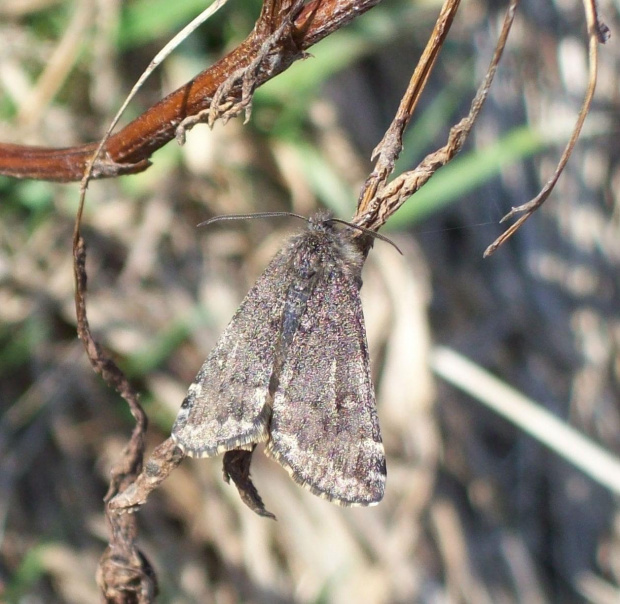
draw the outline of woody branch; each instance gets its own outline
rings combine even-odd
[[[258,56],[265,41],[282,26],[293,3],[289,0],[266,1],[255,27],[248,37],[225,57],[153,106],[110,138],[105,146],[103,158],[95,167],[92,177],[102,178],[141,172],[151,166],[150,155],[175,137],[178,126],[189,118],[209,109],[212,100],[222,85],[235,73],[248,67]],[[294,19],[291,38],[278,41],[272,53],[279,58],[272,70],[266,62],[255,71],[253,84],[255,88],[284,71],[294,62],[303,57],[305,51],[324,38],[379,3],[382,0],[310,0]],[[13,177],[65,182],[79,181],[97,147],[96,143],[60,149],[7,144],[0,143],[0,174]],[[234,103],[240,101],[243,89],[240,84],[231,88],[227,99]]]

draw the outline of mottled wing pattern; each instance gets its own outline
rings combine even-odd
[[[246,445],[266,440],[271,412],[268,393],[273,367],[275,346],[278,339],[282,309],[289,276],[288,250],[284,249],[274,258],[249,292],[203,365],[183,402],[172,430],[172,438],[189,456],[206,457]]]
[[[352,276],[332,266],[326,267],[308,301],[306,309],[282,367],[278,390],[274,393],[273,411],[267,452],[287,469],[296,482],[310,489],[314,494],[342,505],[370,505],[380,502],[384,493],[386,473],[385,458],[376,411],[374,391],[371,379],[363,316],[358,285]]]

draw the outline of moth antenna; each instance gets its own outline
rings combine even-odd
[[[356,229],[370,236],[381,240],[391,245],[402,255],[404,254],[397,245],[389,238],[377,232],[362,226],[354,224],[338,218],[330,218],[327,222],[337,222],[347,226],[351,228]]]
[[[211,218],[198,224],[197,227],[207,226],[213,223],[223,221],[253,219],[257,218],[290,217],[298,218],[307,222],[312,222],[309,218],[295,213],[284,211],[276,211],[272,212],[263,212],[247,214],[238,214],[222,215]],[[325,222],[336,222],[360,231],[370,236],[381,240],[391,245],[402,255],[404,254],[397,245],[389,238],[375,231],[373,231],[362,226],[354,224],[338,218],[329,218]]]
[[[301,219],[307,222],[310,222],[308,218],[304,216],[290,212],[282,211],[276,211],[272,212],[265,212],[246,214],[234,214],[217,216],[202,222],[197,225],[197,227],[206,226],[219,221],[237,220],[241,220],[259,218],[288,217],[293,217]]]

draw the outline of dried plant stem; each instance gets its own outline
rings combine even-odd
[[[423,53],[412,76],[408,87],[402,99],[393,121],[380,142],[373,151],[372,159],[376,159],[375,168],[366,180],[359,197],[356,217],[365,214],[371,202],[376,196],[378,191],[382,189],[393,170],[395,163],[402,149],[403,134],[413,115],[414,111],[448,33],[460,4],[460,0],[446,0],[436,21],[435,26]]]
[[[484,79],[471,105],[469,114],[451,129],[447,144],[426,157],[414,170],[403,173],[386,185],[380,186],[391,170],[390,157],[394,162],[402,146],[402,133],[410,117],[401,111],[410,107],[412,111],[415,106],[412,92],[411,102],[401,106],[390,128],[392,134],[389,139],[385,137],[379,147],[385,145],[388,149],[384,156],[381,149],[379,159],[386,168],[378,172],[376,178],[370,177],[366,182],[364,191],[375,188],[377,189],[373,196],[364,192],[360,197],[359,206],[354,221],[361,226],[374,230],[379,229],[401,206],[405,201],[425,184],[438,169],[446,164],[459,152],[466,140],[484,104],[503,52],[518,4],[518,0],[511,0],[493,56]],[[428,55],[435,56],[435,41],[445,39],[432,37],[429,44],[434,51]],[[426,78],[426,69],[419,79]],[[416,84],[415,95],[419,94]]]
[[[584,0],[584,6],[588,30],[589,44],[589,80],[584,99],[573,132],[557,165],[554,173],[536,197],[524,204],[517,207],[513,207],[510,212],[503,217],[501,222],[505,222],[515,216],[520,215],[516,221],[485,250],[484,257],[490,256],[518,230],[546,200],[553,190],[571,155],[591,106],[595,91],[598,71],[598,45],[605,42],[610,32],[603,23],[599,20],[596,9],[595,0]]]
[[[181,450],[172,439],[166,439],[162,444],[155,448],[145,465],[144,471],[124,490],[109,501],[109,509],[116,513],[134,512],[145,503],[150,493],[158,487],[181,462],[185,456]]]
[[[130,440],[121,457],[112,468],[110,484],[105,499],[106,503],[119,492],[131,485],[142,469],[142,464],[147,418],[138,401],[138,395],[121,371],[93,338],[86,313],[86,254],[84,241],[79,234],[79,224],[77,221],[74,241],[75,301],[79,336],[84,345],[89,359],[95,371],[126,400],[136,421]],[[157,592],[157,582],[149,562],[136,546],[137,530],[136,518],[130,515],[120,516],[106,507],[106,518],[110,533],[109,545],[100,561],[97,575],[98,583],[107,602],[118,603],[127,602],[128,592],[133,593],[137,602],[152,602]]]
[[[109,138],[101,155],[92,170],[92,178],[104,178],[140,172],[150,167],[150,155],[174,138],[178,127],[185,119],[209,108],[215,94],[231,75],[247,68],[263,49],[263,43],[282,23],[293,3],[267,0],[256,27],[244,41],[227,55],[183,86],[166,97]],[[278,59],[275,69],[270,70],[266,64],[257,70],[254,87],[260,86],[304,56],[305,51],[321,40],[378,4],[382,0],[310,0],[294,20],[293,44],[287,43],[271,50],[270,57],[277,53]],[[81,180],[98,144],[94,143],[62,149],[0,144],[0,174],[14,177],[66,182]],[[230,94],[240,101],[243,87],[238,85],[230,89]]]

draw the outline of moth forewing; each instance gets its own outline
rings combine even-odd
[[[385,486],[385,459],[376,410],[359,290],[361,267],[349,263],[354,251],[341,248],[347,242],[326,240],[328,258],[324,258],[321,273],[309,297],[298,328],[282,365],[278,389],[274,394],[273,408],[267,452],[287,469],[295,481],[309,489],[315,494],[341,505],[373,505],[382,499]]]
[[[204,457],[213,456],[245,444],[263,442],[267,438],[271,409],[269,397],[269,385],[273,369],[275,349],[279,327],[277,317],[281,315],[286,287],[286,274],[288,270],[284,249],[270,263],[245,298],[226,329],[209,355],[189,389],[172,429],[172,437],[179,447],[189,456]]]

